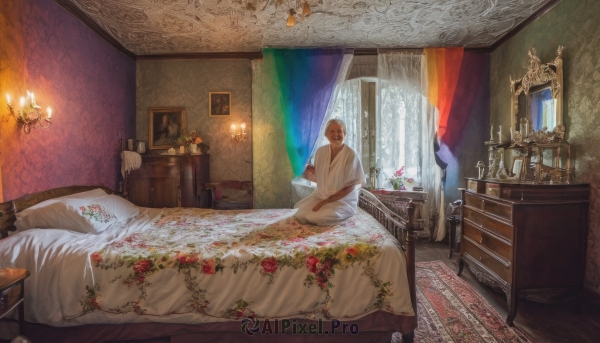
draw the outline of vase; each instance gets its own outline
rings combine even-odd
[[[403,183],[401,181],[397,180],[398,181],[393,181],[392,184],[394,190],[401,190],[403,185]]]

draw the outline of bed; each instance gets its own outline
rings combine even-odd
[[[28,269],[32,274],[25,284],[27,335],[34,341],[77,341],[95,342],[122,340],[162,339],[166,342],[237,341],[251,340],[254,334],[262,335],[261,340],[278,340],[285,322],[287,326],[286,341],[340,341],[339,337],[322,333],[339,325],[337,334],[344,335],[344,341],[390,341],[393,332],[401,332],[404,341],[410,341],[417,324],[414,268],[414,205],[407,200],[405,218],[392,213],[367,191],[361,191],[359,214],[338,225],[322,227],[298,224],[293,218],[294,209],[220,211],[194,208],[139,209],[139,214],[129,221],[111,224],[101,234],[83,234],[57,228],[28,230],[7,236],[13,230],[17,214],[45,200],[88,191],[98,187],[67,187],[44,192],[1,204],[0,231],[0,268],[15,267]]]

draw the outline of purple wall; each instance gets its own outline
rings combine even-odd
[[[0,199],[11,200],[24,195],[58,187],[73,185],[103,185],[113,189],[117,187],[120,176],[119,139],[135,137],[135,62],[117,51],[81,22],[51,0],[0,0],[0,157],[1,178]],[[34,130],[28,135],[24,134],[21,127],[6,111],[6,92],[14,99],[26,94],[26,90],[34,92],[36,101],[44,109],[49,105],[53,110],[53,123],[48,130]]]

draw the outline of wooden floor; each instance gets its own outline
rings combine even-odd
[[[600,307],[585,299],[581,313],[577,315],[573,303],[551,304],[542,304],[522,299],[519,303],[517,316],[514,323],[538,343],[552,342],[593,343],[600,342]],[[452,259],[448,259],[449,248],[448,244],[430,242],[425,239],[417,239],[416,261],[431,261],[440,260],[445,262],[447,266],[456,271],[458,270],[458,257],[459,253],[455,252]],[[507,305],[504,293],[500,293],[478,282],[466,265],[460,278],[466,281],[484,297],[502,316],[507,317]]]

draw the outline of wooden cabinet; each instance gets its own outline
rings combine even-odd
[[[500,288],[506,293],[509,310],[507,322],[511,326],[516,315],[519,298],[524,297],[533,300],[551,302],[551,298],[561,294],[570,294],[581,298],[583,291],[587,229],[588,225],[589,184],[537,184],[525,182],[492,180],[466,179],[466,189],[462,190],[462,218],[463,226],[461,244],[461,256],[459,262],[459,276],[465,263],[480,281],[491,286]]]
[[[128,200],[139,206],[160,208],[165,207],[211,207],[211,197],[209,191],[204,188],[205,184],[209,182],[209,155],[148,155],[142,157],[142,165],[140,169],[131,171],[126,178],[126,192]]]
[[[24,325],[24,281],[30,275],[29,271],[24,269],[9,268],[0,270],[0,318],[1,318],[12,310],[18,307],[19,315],[19,332],[22,336],[25,334]]]

